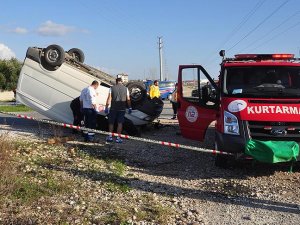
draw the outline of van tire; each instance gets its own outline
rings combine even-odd
[[[85,59],[85,56],[82,50],[77,48],[73,48],[69,50],[68,53],[71,57],[72,56],[73,59],[74,57],[74,60],[78,62],[83,63]]]
[[[125,86],[128,88],[132,104],[138,104],[144,100],[147,95],[146,89],[145,85],[141,82],[130,82]]]
[[[48,47],[44,49],[44,57],[46,64],[52,67],[61,66],[64,61],[65,57],[65,53],[63,48],[61,46],[57,45],[49,45]]]

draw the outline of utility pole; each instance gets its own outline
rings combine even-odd
[[[160,70],[160,81],[163,81],[163,65],[162,50],[163,46],[162,45],[162,37],[158,37],[159,41],[158,43],[159,45],[159,54]]]

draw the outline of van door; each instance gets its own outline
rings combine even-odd
[[[210,124],[216,119],[216,115],[219,107],[219,89],[213,79],[209,75],[203,67],[199,65],[179,65],[178,82],[178,117],[181,133],[183,137],[195,140],[203,141],[207,129]]]

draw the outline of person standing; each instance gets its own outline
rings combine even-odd
[[[176,119],[177,117],[178,104],[177,93],[177,88],[178,84],[176,82],[175,87],[175,88],[173,92],[172,91],[172,96],[170,101],[171,101],[173,112],[173,117],[170,119]]]
[[[158,98],[160,98],[160,94],[159,85],[158,87],[159,83],[158,80],[156,80],[152,83],[154,84],[150,86],[150,89],[149,94],[151,99]]]
[[[82,106],[80,102],[80,97],[76,97],[78,98],[73,99],[70,104],[70,107],[72,111],[73,115],[73,125],[76,126],[81,126],[83,121],[84,117],[82,110]],[[73,129],[73,133],[77,133],[77,130],[75,129]]]
[[[99,82],[95,80],[91,83],[91,85],[83,89],[80,96],[80,102],[82,106],[84,117],[85,128],[95,129],[96,125],[96,118],[97,114],[96,107],[96,90],[99,86]],[[94,140],[94,135],[96,135],[92,132],[85,132],[85,142],[89,142]]]
[[[110,88],[109,94],[106,102],[105,113],[108,114],[109,132],[113,133],[114,129],[114,125],[116,121],[117,123],[117,132],[120,136],[121,132],[122,134],[123,124],[125,120],[125,114],[127,106],[128,106],[128,112],[130,115],[132,111],[130,97],[128,88],[123,85],[122,83],[122,79],[117,77],[116,81],[116,85]],[[107,142],[113,142],[113,138],[111,133],[106,139]],[[122,139],[119,137],[116,138],[116,143],[122,143]],[[108,108],[109,105],[111,105],[110,110],[109,112]]]

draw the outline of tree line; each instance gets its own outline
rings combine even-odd
[[[20,72],[22,64],[15,58],[10,58],[12,59],[0,59],[0,90],[15,90],[17,86],[18,79]]]

